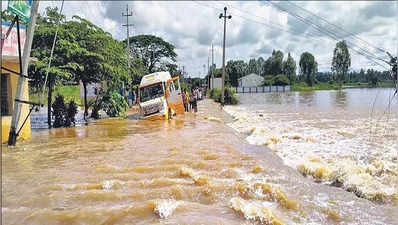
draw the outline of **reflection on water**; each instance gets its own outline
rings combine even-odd
[[[315,180],[343,188],[361,197],[377,202],[389,203],[396,202],[398,195],[398,97],[393,98],[394,89],[345,89],[347,90],[286,93],[268,93],[249,96],[244,94],[240,95],[241,106],[227,106],[226,110],[237,119],[229,125],[241,133],[248,133],[247,141],[252,144],[259,145],[267,145],[283,159],[285,164],[297,169],[301,173],[306,176],[312,176]]]
[[[85,127],[45,130],[35,132],[31,142],[21,143],[14,149],[3,148],[3,194],[3,224],[184,224],[334,224],[338,222],[347,223],[378,224],[397,224],[396,208],[388,205],[374,205],[342,190],[312,183],[290,168],[284,165],[280,159],[266,148],[248,145],[223,123],[233,121],[211,101],[199,102],[199,113],[180,116],[170,121],[146,121],[113,119],[98,121]],[[293,98],[280,95],[279,101],[289,101]]]

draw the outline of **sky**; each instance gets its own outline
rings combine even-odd
[[[130,29],[130,36],[141,34],[150,34],[158,36],[171,43],[176,47],[177,63],[180,67],[184,66],[186,72],[192,77],[203,77],[207,70],[207,65],[210,55],[211,44],[214,44],[214,61],[219,68],[222,64],[223,20],[218,17],[223,11],[223,7],[227,7],[227,14],[232,15],[232,19],[227,20],[226,45],[226,61],[241,59],[247,61],[251,58],[262,57],[266,60],[271,54],[273,49],[283,51],[286,58],[289,51],[298,64],[301,54],[307,51],[313,54],[319,66],[319,71],[329,71],[333,55],[333,50],[338,40],[345,39],[350,47],[351,59],[351,70],[355,70],[372,68],[381,70],[389,67],[377,58],[388,60],[387,54],[380,50],[386,50],[393,54],[397,54],[398,43],[397,39],[398,33],[398,11],[396,1],[310,1],[276,2],[270,3],[266,1],[109,1],[65,1],[63,13],[70,19],[74,15],[78,15],[91,21],[113,35],[116,39],[121,40],[126,38],[126,28],[122,26],[126,21],[126,17],[122,17],[122,12],[126,13],[126,5],[134,14],[129,19],[133,25]],[[41,1],[39,11],[42,15],[48,6],[61,8],[61,1]],[[2,1],[2,8],[6,7],[8,1]],[[371,60],[362,54],[372,54]],[[307,23],[301,21],[295,17],[303,18]]]

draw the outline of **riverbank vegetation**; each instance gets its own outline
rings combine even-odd
[[[78,105],[84,106],[84,117],[88,116],[89,110],[99,106],[104,107],[108,104],[93,104],[87,97],[87,85],[92,84],[101,84],[103,90],[100,93],[99,99],[115,99],[115,92],[126,93],[130,91],[136,91],[142,77],[146,74],[159,71],[169,71],[173,77],[182,74],[176,63],[177,56],[174,45],[157,36],[144,34],[129,37],[130,49],[127,50],[127,40],[117,40],[109,33],[90,21],[75,15],[69,18],[59,12],[58,8],[47,7],[44,13],[38,16],[32,46],[31,56],[37,59],[28,69],[31,101],[38,102],[43,85],[47,87],[42,98],[45,105],[52,106],[55,96],[62,95],[67,103],[72,100]],[[57,39],[50,68],[48,68],[51,50],[59,20],[59,27]],[[2,12],[2,17],[5,21],[12,22],[13,16],[6,10]],[[111,115],[117,116],[123,114],[123,110],[116,113],[109,109]],[[79,82],[83,85],[82,91],[84,96],[81,101]],[[124,101],[123,105],[127,105],[126,96],[117,100]],[[45,85],[46,76],[48,79]],[[120,109],[124,107],[115,107]],[[100,108],[105,110],[108,108]]]
[[[262,76],[264,80],[263,86],[276,85],[280,86],[287,85],[292,85],[292,91],[336,90],[344,88],[361,87],[393,87],[393,81],[388,70],[383,71],[379,71],[372,69],[367,69],[363,68],[358,71],[354,70],[350,70],[351,64],[351,56],[345,41],[337,42],[333,54],[332,61],[330,65],[331,71],[318,71],[319,64],[315,56],[309,52],[305,52],[300,55],[298,64],[289,52],[286,58],[281,50],[273,50],[271,55],[266,60],[263,57],[253,58],[246,62],[243,60],[231,60],[227,62],[226,69],[226,80],[228,84],[234,87],[238,86],[240,78],[252,73]],[[210,67],[215,77],[221,77],[223,71],[214,64]],[[210,71],[208,75],[205,79],[209,79]]]
[[[239,103],[239,102],[234,89],[231,87],[227,87],[225,88],[224,103],[227,105],[235,105]],[[220,103],[221,101],[221,90],[217,88],[214,88],[210,90],[208,96],[209,97],[215,101]]]

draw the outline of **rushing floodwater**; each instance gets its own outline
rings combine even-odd
[[[3,224],[169,224],[339,224],[398,224],[397,206],[393,204],[380,204],[358,197],[351,193],[328,185],[314,183],[312,179],[305,178],[294,169],[284,165],[282,160],[268,148],[248,144],[238,135],[224,124],[234,121],[212,102],[207,100],[199,103],[199,113],[195,115],[190,114],[175,118],[171,121],[139,121],[131,119],[123,120],[113,119],[98,121],[88,126],[63,129],[43,130],[35,133],[32,142],[19,143],[17,148],[8,149],[3,145],[2,160],[3,165],[2,202]],[[270,118],[273,112],[264,112],[262,118]],[[289,114],[281,114],[284,120],[289,122]],[[271,110],[272,104],[267,103],[267,110]]]
[[[304,175],[308,175],[319,181],[343,188],[356,194],[361,197],[377,202],[385,203],[396,202],[398,197],[398,96],[393,97],[394,89],[348,89],[340,91],[294,92],[284,93],[249,94],[240,94],[241,106],[226,107],[226,111],[235,117],[235,121],[229,125],[242,133],[248,133],[247,141],[252,144],[259,145],[267,145],[283,159],[285,164],[294,168]]]

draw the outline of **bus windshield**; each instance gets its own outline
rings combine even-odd
[[[157,84],[141,88],[140,91],[140,96],[141,102],[145,102],[159,97],[162,97],[164,94],[163,90],[162,83],[159,83]]]

